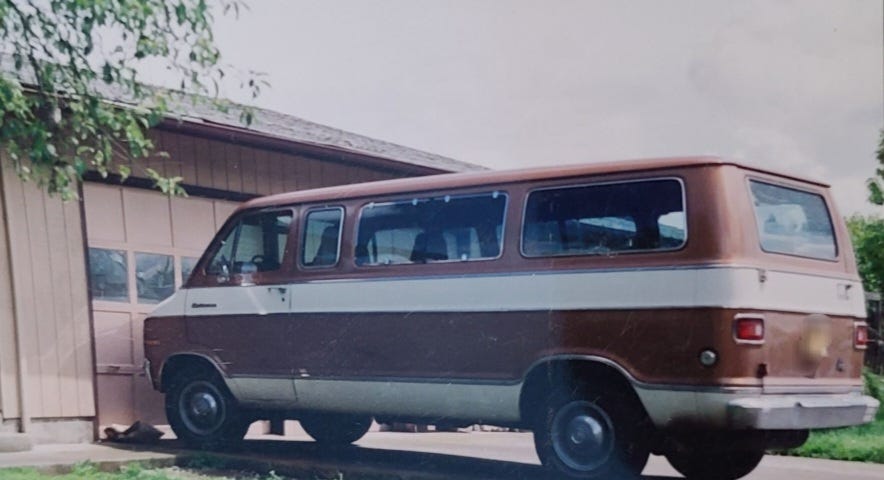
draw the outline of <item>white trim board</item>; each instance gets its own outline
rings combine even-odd
[[[862,318],[866,316],[862,285],[857,281],[777,271],[766,271],[763,281],[758,269],[746,267],[717,267],[713,268],[687,268],[549,273],[506,275],[480,275],[460,277],[431,277],[312,282],[287,284],[292,313],[403,312],[488,312],[566,310],[616,310],[670,308],[720,308],[807,312]],[[202,308],[193,315],[262,314],[269,311],[255,304],[256,297],[236,294],[237,287],[183,289],[154,310],[153,316],[183,315],[193,299],[215,304],[216,308]]]

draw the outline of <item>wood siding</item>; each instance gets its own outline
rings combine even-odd
[[[16,333],[12,290],[13,286],[8,241],[6,207],[4,199],[3,172],[0,170],[0,213],[2,217],[0,224],[0,414],[6,418],[15,418],[19,416],[18,384],[18,358],[15,331]],[[0,153],[0,162],[5,160]]]
[[[158,151],[165,152],[168,156],[157,155],[134,166],[133,175],[144,176],[144,168],[151,168],[167,176],[181,176],[187,185],[248,194],[263,195],[330,186],[406,177],[415,175],[404,171],[369,167],[350,161],[313,158],[302,155],[258,148],[162,130],[150,132]]]
[[[0,393],[4,418],[14,418],[19,415],[18,397],[15,373],[18,366],[16,357],[24,360],[26,371],[25,393],[32,418],[90,417],[95,413],[92,348],[81,211],[79,202],[63,203],[60,199],[50,197],[34,185],[21,183],[4,159],[0,159],[3,165],[0,183],[6,231],[0,244],[0,255],[8,256],[0,269],[0,301],[0,321]],[[23,350],[17,353],[14,345],[17,334]],[[19,315],[17,332],[15,315]]]

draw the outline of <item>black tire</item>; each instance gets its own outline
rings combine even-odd
[[[706,451],[701,448],[694,448],[689,450],[666,453],[666,458],[674,468],[688,479],[719,480],[735,480],[747,475],[755,469],[762,459],[765,453],[763,449],[728,451]]]
[[[596,392],[588,386],[557,390],[549,397],[533,431],[536,451],[543,465],[556,474],[575,479],[625,479],[638,478],[647,463],[649,455],[648,436],[650,425],[646,414],[635,396],[622,391]]]
[[[173,378],[165,396],[165,408],[168,421],[176,436],[189,445],[204,449],[228,446],[238,443],[243,439],[251,423],[250,419],[245,416],[217,373],[195,372],[181,372]]]
[[[309,436],[319,443],[328,446],[345,446],[360,440],[368,431],[372,424],[372,418],[368,416],[324,413],[314,413],[306,415],[299,419],[301,426]]]

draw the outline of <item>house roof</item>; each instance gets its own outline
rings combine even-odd
[[[255,134],[280,140],[374,157],[445,172],[466,172],[488,170],[485,167],[420,150],[350,132],[272,110],[253,108],[254,120],[248,127],[239,120],[244,107],[235,103],[227,112],[218,111],[206,101],[193,103],[181,101],[173,107],[181,122],[201,125],[210,128],[223,128],[243,133]]]
[[[313,147],[339,153],[346,153],[372,157],[378,160],[399,163],[441,173],[480,171],[488,168],[447,157],[350,132],[268,109],[250,108],[255,117],[248,127],[240,119],[241,113],[248,107],[232,102],[226,112],[215,108],[210,98],[187,96],[170,103],[171,117],[166,125],[176,124],[245,135],[257,136],[269,140]],[[108,101],[122,105],[132,105],[131,98],[114,86],[98,82],[95,89]],[[32,76],[28,70],[15,71],[11,57],[0,54],[0,71],[16,76],[24,85],[34,85]]]

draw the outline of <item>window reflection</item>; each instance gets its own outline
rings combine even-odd
[[[144,253],[135,253],[138,303],[151,304],[158,303],[172,294],[175,290],[173,257],[168,255]]]
[[[198,257],[189,257],[183,256],[181,260],[182,284],[186,283],[195,267],[199,259]]]
[[[356,265],[380,265],[450,261],[464,261],[495,258],[500,255],[502,246],[501,235],[507,199],[506,194],[494,193],[456,197],[425,198],[382,204],[370,204],[362,209],[359,226],[359,239],[356,249]]]
[[[762,246],[765,251],[829,260],[837,259],[837,249],[831,219],[823,197],[817,194],[760,182],[752,180],[750,186],[754,201],[757,225]]]
[[[211,275],[240,274],[249,274],[275,271],[280,269],[284,257],[292,216],[290,211],[282,212],[262,212],[245,216],[228,234],[207,268],[207,273]]]
[[[308,213],[304,236],[302,243],[302,265],[310,267],[323,267],[334,266],[338,262],[341,224],[343,213],[341,208],[317,210]]]
[[[682,187],[679,181],[672,179],[654,180],[545,189],[533,192],[529,195],[526,207],[522,244],[523,252],[528,256],[603,255],[633,251],[669,250],[680,248],[686,242],[686,226]]]
[[[128,269],[125,251],[96,248],[89,248],[89,273],[91,293],[94,300],[129,302],[128,291]]]

